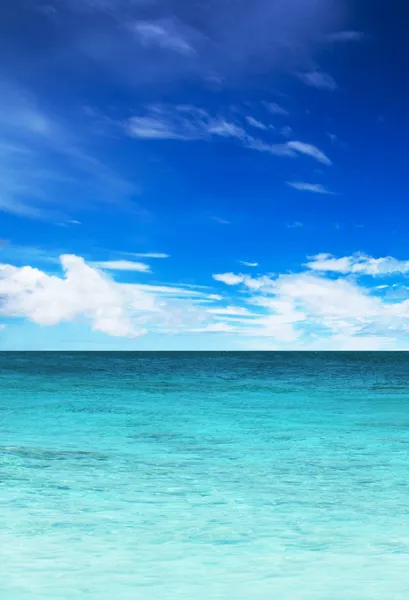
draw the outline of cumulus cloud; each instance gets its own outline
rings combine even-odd
[[[303,271],[273,275],[268,273],[252,277],[239,273],[223,273],[212,275],[220,288],[221,294],[214,294],[211,289],[192,286],[176,286],[145,283],[118,283],[76,255],[61,256],[62,275],[50,274],[30,266],[18,267],[8,264],[0,264],[0,316],[24,318],[43,326],[79,320],[88,321],[94,330],[113,336],[136,337],[150,331],[166,334],[195,333],[223,333],[247,340],[252,347],[259,340],[266,339],[283,348],[347,349],[380,348],[391,347],[406,337],[409,330],[409,292],[404,285],[398,295],[383,286],[366,287],[359,277],[409,273],[409,262],[389,257],[375,259],[361,254],[338,259],[326,253],[311,258]],[[224,298],[223,285],[228,286],[228,300]]]
[[[244,280],[244,276],[242,275],[237,275],[233,273],[223,273],[221,274],[214,274],[213,277],[214,280],[224,283],[227,285],[236,285],[243,282]]]
[[[321,184],[314,184],[303,182],[287,182],[287,185],[299,191],[305,191],[322,194],[334,194]]]
[[[348,277],[351,272],[357,275],[372,275],[396,273],[407,273],[409,265],[404,261],[389,258],[358,261],[344,260],[332,263],[330,255],[320,255],[306,265],[309,271],[291,274],[281,274],[275,277],[265,275],[255,278],[229,273],[216,276],[217,280],[230,286],[240,286],[241,298],[246,297],[248,305],[264,311],[263,315],[253,315],[249,325],[242,329],[242,335],[258,338],[271,336],[275,341],[297,347],[344,349],[389,348],[398,339],[406,337],[409,329],[409,300],[407,295],[397,297],[388,295],[387,290],[376,288],[371,289]],[[333,273],[330,278],[326,275],[326,271]]]
[[[94,329],[115,336],[135,337],[144,333],[144,329],[132,323],[129,313],[130,306],[145,312],[155,310],[153,298],[139,291],[126,299],[116,284],[88,265],[79,257],[72,255],[63,255],[61,261],[64,272],[64,277],[50,275],[29,266],[20,268],[9,265],[0,265],[0,295],[2,299],[1,313],[8,316],[24,317],[40,325],[53,325],[65,321],[72,321],[81,316],[90,320]]]
[[[24,318],[42,326],[51,326],[63,322],[82,320],[89,322],[94,330],[99,331],[111,336],[128,337],[137,337],[151,331],[172,331],[177,332],[189,330],[194,326],[204,326],[210,322],[210,315],[200,306],[203,301],[217,301],[204,291],[178,287],[142,284],[117,283],[100,270],[85,262],[83,258],[73,255],[62,255],[61,260],[63,275],[52,275],[31,266],[18,267],[8,264],[0,264],[0,316]]]
[[[312,71],[310,72],[301,73],[297,76],[307,85],[322,90],[327,90],[332,91],[336,90],[338,86],[336,82],[332,76],[324,72],[320,71]]]

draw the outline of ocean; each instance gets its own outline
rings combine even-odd
[[[276,352],[222,353],[9,353],[0,354],[0,600],[80,599],[91,600],[405,600],[409,598],[409,353],[282,353]]]

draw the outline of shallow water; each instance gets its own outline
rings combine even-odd
[[[127,600],[219,599],[244,600],[339,600],[408,599],[409,591],[409,353],[0,353],[0,598],[6,600],[70,599]]]

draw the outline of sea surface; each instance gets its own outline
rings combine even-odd
[[[101,353],[0,353],[0,600],[175,600],[409,600],[409,353]]]

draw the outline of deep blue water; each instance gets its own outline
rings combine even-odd
[[[409,591],[409,353],[0,353],[0,600],[78,599],[93,600],[375,600],[408,600]]]

